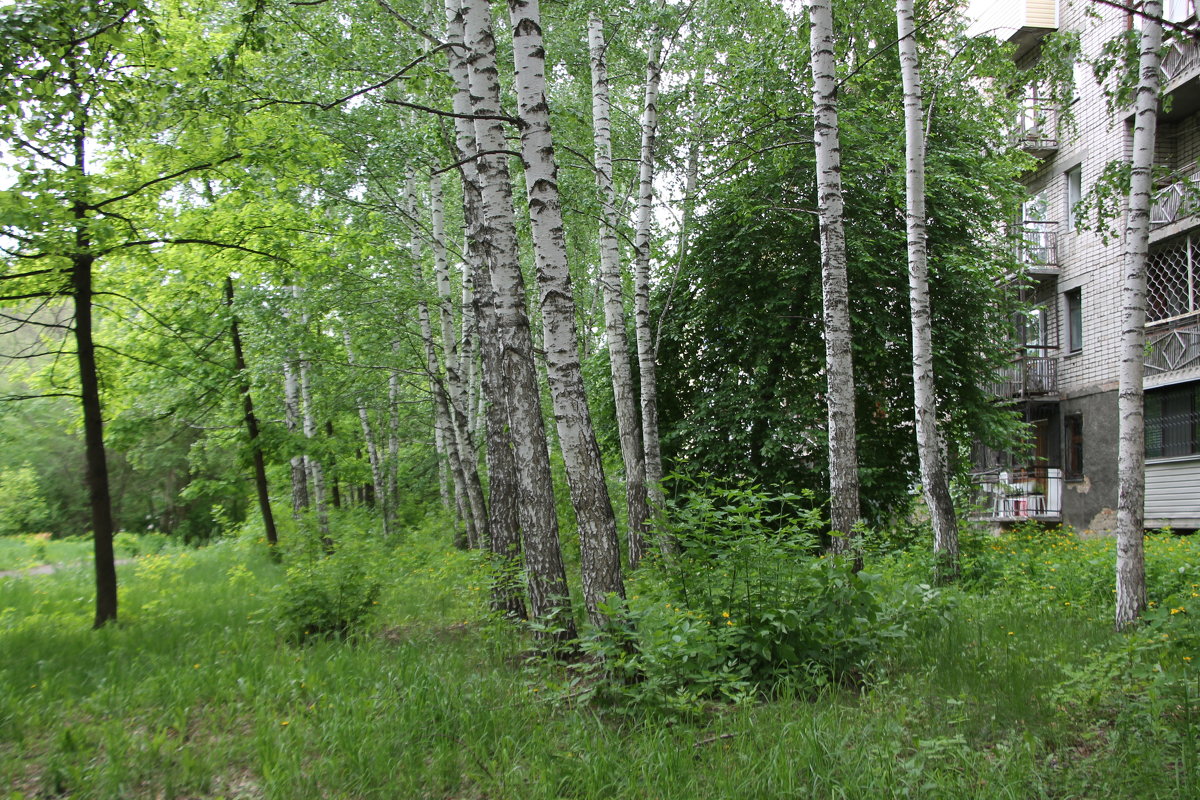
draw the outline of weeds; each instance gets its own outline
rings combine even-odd
[[[803,669],[765,693],[755,688],[686,702],[686,714],[611,713],[580,705],[588,679],[559,665],[522,660],[531,641],[511,625],[490,621],[486,563],[452,548],[446,527],[435,520],[372,553],[379,603],[350,646],[331,638],[288,647],[276,627],[276,589],[286,573],[253,538],[223,541],[202,550],[152,556],[122,568],[122,625],[90,632],[90,578],[83,570],[32,578],[0,579],[0,784],[12,798],[322,798],[458,797],[589,798],[870,797],[1023,798],[1056,797],[1169,798],[1196,796],[1200,710],[1191,591],[1197,549],[1191,540],[1155,536],[1147,543],[1155,611],[1131,634],[1112,633],[1109,603],[1097,584],[1110,544],[1030,531],[967,543],[969,585],[939,590],[924,586],[920,550],[877,557],[865,587],[877,605],[872,630],[900,626],[902,635],[874,643],[855,682],[813,681]],[[690,606],[678,615],[659,603],[638,637],[674,630],[654,648],[665,671],[681,625],[703,626],[705,602],[728,603],[732,620],[779,583],[766,569],[751,582],[751,604],[721,581],[708,590],[688,574]],[[630,604],[651,603],[643,587],[675,592],[664,568],[637,576]],[[1006,568],[1009,558],[1031,566],[1027,571]]]

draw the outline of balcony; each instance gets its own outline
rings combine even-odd
[[[1172,35],[1161,63],[1163,94],[1171,99],[1160,115],[1160,121],[1171,122],[1182,120],[1200,109],[1200,80],[1196,80],[1200,72],[1200,45],[1189,35],[1176,33]]]
[[[1023,107],[1012,135],[1013,143],[1038,158],[1045,158],[1054,154],[1060,148],[1057,132],[1058,112],[1056,104],[1044,99],[1029,96],[1023,103]]]
[[[997,38],[1011,42],[1016,45],[1015,59],[1019,61],[1036,47],[1041,38],[1058,27],[1057,3],[1053,0],[993,0],[985,1],[971,3],[974,19],[970,26],[968,35],[995,34]]]
[[[1025,273],[1032,276],[1057,276],[1059,272],[1058,241],[1058,222],[1035,220],[1024,220],[1019,227],[1016,258],[1023,265]]]
[[[1184,219],[1195,214],[1198,208],[1197,198],[1200,197],[1200,169],[1194,164],[1170,174],[1157,183],[1152,199],[1151,216],[1151,229],[1157,229]]]
[[[1063,478],[1062,469],[1040,466],[1032,466],[1012,469],[994,469],[972,475],[976,511],[970,515],[972,519],[1002,523],[1032,520],[1054,522],[1061,520]]]
[[[998,379],[992,386],[992,393],[996,396],[1005,399],[1021,400],[1035,398],[1050,398],[1057,395],[1058,391],[1057,385],[1058,355],[1049,355],[1053,348],[1036,346],[1030,346],[1022,349],[1012,363],[1000,371]]]
[[[1186,316],[1149,325],[1146,329],[1146,346],[1145,367],[1147,377],[1184,369],[1200,366],[1200,312],[1194,312]]]
[[[1171,40],[1161,62],[1164,88],[1168,88],[1174,83],[1188,77],[1200,67],[1200,48],[1194,40],[1176,35]]]

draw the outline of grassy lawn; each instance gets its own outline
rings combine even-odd
[[[473,556],[446,548],[431,534],[415,535],[377,564],[384,583],[369,629],[348,641],[316,640],[302,646],[286,644],[274,611],[285,572],[252,540],[228,540],[201,550],[146,556],[120,569],[122,625],[91,632],[91,587],[86,572],[0,580],[0,787],[10,787],[5,798],[681,798],[1173,798],[1197,796],[1196,742],[1199,683],[1189,660],[1196,633],[1178,593],[1189,591],[1196,549],[1187,539],[1151,541],[1151,570],[1167,603],[1137,634],[1112,634],[1102,593],[1089,575],[1107,565],[1112,544],[1025,533],[982,545],[971,567],[964,588],[941,593],[934,620],[886,648],[854,682],[790,684],[743,704],[706,703],[682,714],[647,713],[580,703],[569,670],[524,658],[530,640],[486,615],[481,564]],[[882,582],[917,580],[922,565],[901,553],[877,560]]]
[[[90,563],[93,551],[91,537],[69,537],[52,539],[49,534],[24,534],[20,535],[0,536],[0,572],[18,570],[48,564],[65,565]],[[166,536],[151,534],[136,535],[120,532],[115,538],[114,547],[117,558],[123,559],[151,553],[156,553],[175,547]]]

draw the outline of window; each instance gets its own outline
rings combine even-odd
[[[1200,405],[1198,401],[1200,383],[1190,383],[1185,385],[1149,390],[1145,393],[1144,408],[1146,458],[1164,458],[1200,455],[1200,444],[1197,436]]]
[[[1064,293],[1067,325],[1067,348],[1070,353],[1075,353],[1081,351],[1083,346],[1083,326],[1081,289],[1077,288]]]
[[[1064,418],[1064,479],[1078,479],[1083,477],[1083,419],[1081,414],[1072,414]]]
[[[1163,4],[1163,15],[1166,20],[1173,22],[1186,22],[1193,16],[1195,12],[1193,0],[1165,0]]]
[[[1046,306],[1038,305],[1016,313],[1013,319],[1015,326],[1019,344],[1032,356],[1043,355],[1043,351],[1048,350],[1048,336],[1049,330]]]
[[[1077,223],[1076,205],[1082,200],[1081,165],[1077,165],[1065,173],[1067,191],[1066,195],[1067,199],[1066,218],[1068,231],[1076,231]]]
[[[1200,241],[1188,235],[1150,253],[1147,268],[1147,324],[1200,311]]]
[[[1022,239],[1020,246],[1020,259],[1024,264],[1035,267],[1057,264],[1057,250],[1056,223],[1050,221],[1049,202],[1046,190],[1044,189],[1023,202],[1021,223]]]

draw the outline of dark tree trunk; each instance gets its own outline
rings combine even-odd
[[[74,324],[80,382],[86,456],[86,479],[91,507],[96,583],[95,629],[116,621],[118,609],[117,581],[113,545],[114,527],[103,431],[102,413],[93,338],[91,309],[93,256],[86,252],[88,245],[86,232],[81,224],[76,235],[79,252],[72,259],[72,285],[75,308]],[[76,206],[76,218],[82,221],[85,212],[81,204]]]
[[[243,401],[244,419],[252,452],[255,484],[260,511],[268,544],[274,547],[278,542],[278,536],[270,503],[269,490],[259,432],[258,422],[254,411],[250,387],[237,318],[233,311],[234,291],[232,277],[227,277],[225,288],[226,302],[230,312],[230,328],[235,360],[235,368],[239,377],[239,387]]]
[[[334,508],[341,508],[341,503],[340,488],[337,473],[335,469],[331,469],[330,484],[331,482],[331,503]],[[332,442],[335,436],[334,427],[332,420],[327,420],[325,425],[327,436]],[[336,465],[331,456],[331,467]]]

